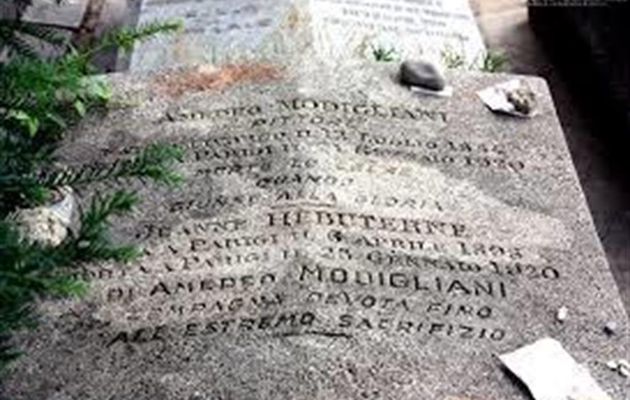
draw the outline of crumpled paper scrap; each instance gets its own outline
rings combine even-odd
[[[477,92],[477,94],[487,107],[494,112],[506,114],[522,118],[530,118],[538,114],[538,110],[534,93],[527,83],[519,79],[513,79],[506,82],[500,83],[484,89]],[[510,93],[519,93],[519,91],[525,91],[522,93],[527,93],[533,97],[527,101],[528,112],[519,111],[515,105],[510,100]]]
[[[601,389],[590,373],[587,368],[577,363],[558,341],[551,338],[544,338],[530,345],[521,348],[513,352],[499,356],[501,362],[521,380],[525,383],[536,400],[613,400],[610,396]]]

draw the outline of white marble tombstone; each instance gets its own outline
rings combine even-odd
[[[310,7],[315,48],[322,59],[335,59],[344,58],[350,55],[369,58],[375,49],[394,50],[398,56],[408,58],[422,57],[438,63],[442,61],[444,52],[463,58],[468,65],[481,59],[486,51],[480,32],[477,26],[468,0],[310,0]]]
[[[420,57],[438,62],[442,61],[444,52],[461,57],[469,64],[481,60],[486,49],[467,0],[205,0],[145,0],[142,6],[138,23],[142,24],[157,20],[178,19],[183,21],[184,30],[178,34],[150,41],[135,48],[129,67],[132,71],[149,70],[186,65],[203,64],[220,65],[255,60],[287,61],[312,56],[319,62],[327,64],[342,64],[352,59],[373,58],[374,49],[393,50],[397,57],[410,58]]]

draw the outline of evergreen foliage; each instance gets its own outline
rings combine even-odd
[[[129,178],[150,178],[157,182],[169,185],[178,185],[181,181],[181,177],[172,171],[170,167],[173,161],[182,161],[183,153],[180,148],[173,146],[166,146],[158,144],[153,144],[144,149],[138,156],[129,160],[120,160],[110,165],[104,165],[100,168],[88,168],[55,170],[41,177],[40,182],[48,187],[54,187],[73,186],[105,181],[118,180]]]
[[[5,18],[0,20],[0,41],[7,49],[9,57],[17,55],[34,59],[38,59],[38,54],[28,42],[29,37],[34,39],[41,40],[55,46],[62,46],[65,42],[64,38],[59,35],[52,29],[33,23],[14,19]]]
[[[398,60],[399,56],[395,48],[385,48],[381,46],[376,47],[375,45],[371,47],[373,57],[375,61],[380,62],[392,62]]]
[[[478,56],[470,63],[468,63],[463,52],[458,52],[447,46],[441,53],[442,62],[447,69],[465,69],[473,71],[478,71],[495,73],[502,72],[509,66],[509,61],[507,57],[504,53],[492,51],[488,51]]]
[[[178,23],[154,23],[134,29],[126,29],[106,35],[102,40],[85,48],[75,48],[59,39],[50,29],[16,19],[0,21],[0,54],[9,55],[0,65],[0,261],[0,372],[20,354],[13,346],[11,338],[19,330],[35,326],[37,318],[33,307],[39,299],[81,295],[86,290],[86,283],[72,277],[72,268],[86,262],[110,260],[120,262],[130,261],[140,253],[134,246],[115,243],[110,236],[110,220],[130,212],[139,200],[136,193],[121,190],[95,197],[80,218],[80,226],[76,232],[71,232],[58,247],[34,242],[24,237],[12,216],[17,210],[46,205],[54,192],[65,186],[80,187],[99,182],[124,179],[145,178],[167,185],[177,184],[181,178],[173,170],[174,164],[182,159],[181,149],[158,143],[147,147],[133,158],[120,161],[100,170],[59,168],[55,163],[55,154],[66,132],[91,110],[104,106],[112,96],[106,80],[95,75],[91,60],[99,52],[114,48],[130,51],[134,44],[158,34],[179,29]],[[63,56],[52,59],[43,59],[31,45],[27,37],[36,38],[64,48]],[[12,0],[18,10],[22,10],[29,0]]]

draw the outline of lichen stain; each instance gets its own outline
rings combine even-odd
[[[189,52],[184,35],[178,34],[175,39],[175,45],[173,50],[173,54],[175,59],[181,62],[188,60],[190,56]]]
[[[241,65],[228,65],[218,68],[210,66],[204,66],[189,70],[179,71],[159,76],[155,78],[153,84],[158,91],[170,97],[179,97],[186,93],[190,93],[214,90],[221,90],[235,85],[241,83],[264,83],[280,79],[282,75],[280,68],[271,65],[259,64],[243,64]]]
[[[301,18],[302,20],[299,10],[294,6],[292,6],[287,16],[285,21],[285,25],[289,28],[290,31],[294,31],[297,30],[301,23]]]

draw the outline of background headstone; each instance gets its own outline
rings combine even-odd
[[[152,40],[138,46],[134,51],[131,58],[130,70],[153,70],[162,68],[196,64],[223,64],[250,59],[274,58],[289,54],[291,46],[298,46],[299,31],[304,30],[303,11],[298,5],[301,1],[296,2],[289,0],[197,0],[185,1],[147,0],[142,3],[138,24],[167,20],[181,20],[185,29],[180,33]]]
[[[176,19],[182,20],[185,28],[181,34],[148,42],[137,47],[132,55],[130,71],[153,70],[168,67],[197,64],[227,64],[234,62],[252,60],[270,60],[283,61],[314,55],[316,61],[332,65],[342,64],[354,59],[374,59],[375,50],[391,51],[396,57],[413,58],[421,57],[441,64],[446,53],[452,57],[461,57],[467,65],[479,63],[487,51],[467,0],[425,0],[421,1],[401,0],[205,0],[182,1],[145,0],[140,11],[139,24],[157,20]]]
[[[28,7],[22,18],[25,21],[57,27],[68,28],[78,28],[81,23],[88,4],[88,0],[65,0],[59,3],[53,0],[35,0],[32,5]]]
[[[14,400],[63,398],[135,400],[198,399],[356,399],[525,400],[531,397],[504,369],[496,356],[549,336],[559,341],[577,362],[589,368],[597,382],[615,400],[626,399],[629,381],[606,367],[606,362],[628,355],[628,321],[593,226],[546,84],[539,78],[523,77],[539,96],[539,113],[529,120],[492,114],[475,95],[479,90],[515,77],[495,74],[448,76],[455,93],[449,98],[420,97],[395,81],[396,68],[367,66],[322,72],[308,62],[291,70],[269,64],[197,69],[117,77],[114,104],[124,105],[79,127],[59,158],[74,167],[104,168],[154,141],[180,143],[187,151],[182,171],[187,182],[179,189],[157,188],[137,182],[124,185],[139,192],[145,203],[131,219],[123,219],[115,226],[118,236],[139,240],[146,254],[133,265],[93,265],[76,272],[93,283],[86,299],[42,303],[43,325],[18,339],[27,354],[17,362],[0,393]],[[618,324],[614,336],[603,329],[611,322]],[[569,311],[562,322],[556,317],[563,306]]]
[[[441,63],[445,52],[452,56],[461,56],[465,61],[466,65],[479,63],[485,54],[486,50],[468,0],[310,0],[316,51],[324,59],[347,58],[351,55],[371,59],[374,49],[393,50],[402,58],[416,58],[421,57],[437,63]]]

